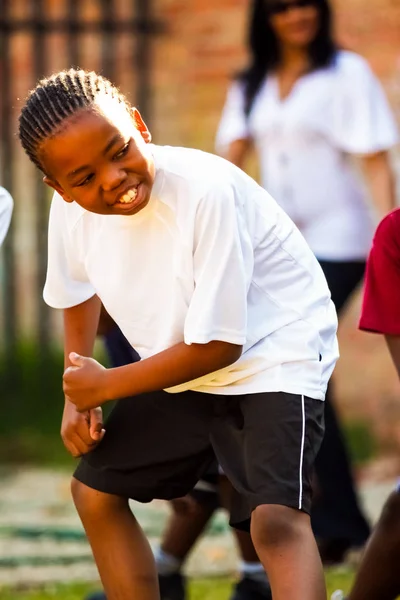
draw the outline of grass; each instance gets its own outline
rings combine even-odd
[[[88,593],[97,589],[93,585],[79,584],[61,585],[57,586],[53,585],[38,589],[27,590],[8,589],[0,590],[0,600],[83,600]],[[195,580],[190,583],[189,600],[228,600],[230,596],[232,585],[232,579],[224,578],[215,578],[211,579]],[[335,590],[339,588],[349,590],[353,576],[351,570],[341,569],[330,569],[326,574],[328,591],[329,595]]]

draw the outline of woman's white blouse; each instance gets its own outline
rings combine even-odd
[[[236,82],[230,87],[218,130],[216,143],[218,152],[225,153],[229,144],[238,139],[252,138],[259,156],[263,186],[279,203],[300,229],[317,257],[326,260],[356,260],[365,258],[370,247],[374,226],[374,216],[368,201],[365,187],[355,168],[350,154],[365,155],[392,148],[398,141],[396,124],[382,88],[365,60],[358,55],[347,51],[340,51],[331,67],[316,71],[301,78],[286,99],[280,100],[277,79],[273,76],[268,76],[257,95],[249,118],[244,114],[244,97],[242,85]]]

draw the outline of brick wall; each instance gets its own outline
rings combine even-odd
[[[246,58],[245,41],[248,0],[153,0],[155,15],[166,23],[166,32],[154,42],[152,79],[154,88],[152,126],[156,142],[192,146],[212,151],[215,132],[230,75],[245,65]],[[340,331],[342,357],[337,369],[337,390],[343,412],[350,418],[366,418],[371,422],[382,440],[396,438],[400,446],[400,396],[397,380],[381,338],[356,332],[359,299],[356,298],[350,307]],[[337,18],[337,34],[342,43],[366,56],[386,88],[400,122],[400,0],[333,0]],[[35,218],[27,183],[33,174],[19,152],[16,171],[23,162],[23,174],[17,176],[16,195],[17,207],[15,216],[18,266],[18,286],[25,291],[18,298],[22,330],[30,330],[34,316],[34,307],[33,288],[35,245],[32,224]],[[22,33],[14,42],[12,49],[16,76],[11,83],[16,98],[23,98],[31,85],[32,46]],[[135,41],[121,35],[118,47],[119,83],[124,90],[134,88],[131,52]],[[52,69],[65,68],[65,40],[59,35],[53,35],[50,41],[49,54]],[[81,65],[87,68],[98,68],[95,37],[88,35],[82,42],[83,59]],[[65,0],[47,0],[49,15],[64,15],[67,5]],[[13,0],[13,13],[24,16],[32,4],[29,0]],[[94,0],[81,0],[88,17],[97,4]],[[126,14],[132,0],[118,0],[120,15]]]

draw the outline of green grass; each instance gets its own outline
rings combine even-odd
[[[0,600],[83,600],[88,593],[97,589],[91,585],[79,584],[58,586],[52,585],[44,588],[27,590],[8,589],[0,590]],[[230,596],[232,584],[232,579],[222,578],[194,580],[190,585],[190,592],[189,596],[190,600],[228,600]],[[327,571],[327,583],[329,595],[336,589],[341,588],[348,591],[351,585],[352,575],[351,571],[343,569],[335,569]]]

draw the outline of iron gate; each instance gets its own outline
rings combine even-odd
[[[29,334],[44,352],[51,344],[52,316],[42,300],[42,294],[47,262],[47,222],[49,199],[39,173],[35,172],[21,153],[16,135],[19,108],[28,91],[38,79],[54,71],[76,66],[98,70],[117,83],[139,108],[147,121],[151,120],[151,51],[152,39],[161,29],[160,23],[153,17],[152,0],[0,0],[0,147],[1,153],[0,182],[14,197],[16,207],[12,225],[3,250],[3,270],[1,315],[3,347],[7,356],[12,356],[20,337],[24,335],[24,314],[30,318]],[[32,235],[31,246],[25,241]]]

